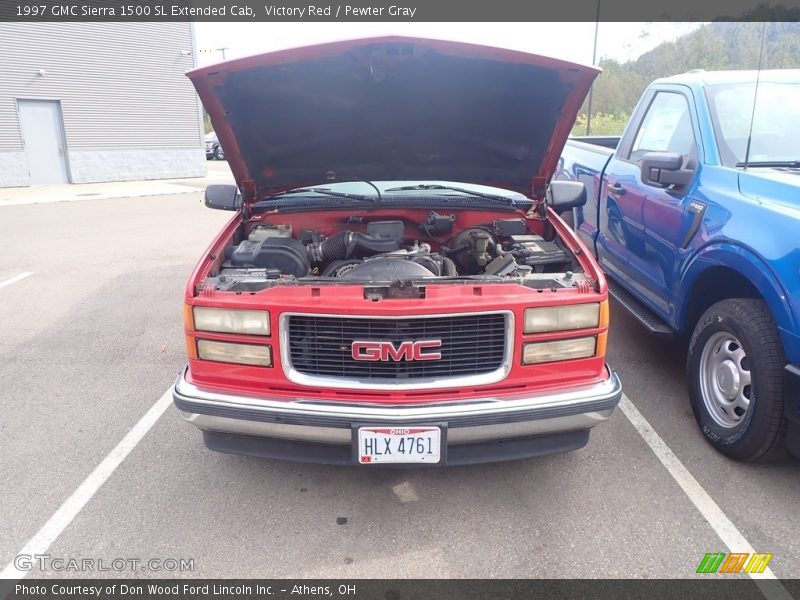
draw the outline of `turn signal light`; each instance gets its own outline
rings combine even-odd
[[[272,358],[271,347],[266,345],[242,344],[200,339],[197,343],[197,353],[199,359],[212,361],[260,366],[272,366]]]
[[[591,357],[595,355],[596,345],[596,336],[586,337],[552,341],[527,343],[523,345],[522,362],[527,365]]]

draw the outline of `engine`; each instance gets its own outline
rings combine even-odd
[[[344,282],[388,282],[470,277],[507,278],[526,278],[538,273],[570,273],[578,264],[556,241],[549,241],[527,231],[521,219],[500,220],[480,227],[469,227],[442,239],[435,236],[449,233],[453,218],[442,219],[435,215],[419,226],[431,241],[407,240],[404,221],[372,221],[358,231],[346,229],[327,237],[316,230],[304,229],[294,234],[290,225],[256,225],[248,233],[247,237],[228,247],[219,273],[208,279],[222,290],[258,290],[269,284],[311,278],[340,280]],[[433,222],[434,231],[425,228]]]

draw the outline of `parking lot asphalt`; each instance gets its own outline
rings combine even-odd
[[[705,552],[728,551],[718,533],[622,412],[594,430],[587,448],[571,453],[508,463],[430,470],[379,470],[308,465],[211,453],[204,448],[198,431],[182,422],[171,405],[46,550],[54,558],[193,558],[193,572],[113,571],[98,574],[34,570],[33,576],[374,577],[692,577]],[[184,286],[195,261],[230,214],[204,209],[199,192],[164,196],[0,207],[0,283],[24,272],[33,274],[0,289],[0,478],[7,492],[0,496],[0,568],[6,566],[171,385],[184,362],[181,309]],[[707,445],[696,428],[685,392],[682,345],[649,336],[622,308],[613,305],[608,361],[621,375],[628,399],[756,551],[775,553],[770,566],[778,577],[800,577],[800,462],[747,465],[729,461]]]

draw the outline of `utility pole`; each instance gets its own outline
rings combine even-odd
[[[222,57],[222,61],[226,59],[226,55],[225,52],[231,48],[227,47],[222,47],[215,49],[220,52],[221,52]]]
[[[595,66],[596,61],[598,33],[599,27],[600,5],[600,0],[597,0],[597,6],[594,39],[593,46],[592,65]],[[590,135],[590,131],[593,106],[593,90],[594,82],[590,89],[588,99],[587,115],[586,136]]]

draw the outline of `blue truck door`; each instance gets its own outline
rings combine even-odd
[[[647,90],[634,112],[618,145],[615,153],[607,163],[601,179],[595,184],[598,198],[597,215],[598,228],[595,247],[597,257],[605,271],[617,280],[627,283],[631,276],[632,267],[631,262],[636,262],[636,256],[643,243],[644,234],[642,197],[630,191],[635,190],[637,166],[623,159],[630,147],[630,140],[636,130],[645,109],[653,95],[653,91]]]
[[[697,216],[697,209],[703,206],[686,195],[691,186],[682,188],[666,187],[644,183],[641,176],[641,159],[649,152],[667,152],[678,153],[684,157],[682,168],[696,171],[699,164],[699,153],[688,98],[683,92],[664,89],[654,93],[635,133],[620,148],[617,159],[613,160],[608,168],[609,207],[607,211],[610,219],[615,192],[630,205],[639,207],[637,222],[624,222],[628,229],[624,233],[628,238],[627,271],[618,276],[625,285],[635,291],[666,319],[671,321],[674,312],[673,289],[679,263],[679,254]],[[609,221],[609,231],[614,231]]]
[[[691,197],[692,185],[666,187],[642,182],[639,172],[639,183],[643,196],[643,213],[645,233],[645,244],[641,258],[644,264],[644,277],[642,281],[651,300],[672,323],[674,315],[674,290],[681,264],[680,253],[687,244],[694,225],[699,225],[698,218],[702,218],[705,205]],[[697,142],[697,136],[693,122],[690,99],[683,87],[662,89],[656,93],[630,149],[629,159],[639,165],[643,156],[649,152],[667,152],[679,154],[683,159],[682,169],[696,173],[699,168],[700,152]]]
[[[647,288],[639,283],[648,269],[642,258],[645,246],[644,209],[644,196],[639,173],[640,167],[629,158],[633,140],[639,130],[644,116],[656,93],[648,89],[634,112],[614,155],[608,163],[599,186],[599,230],[596,248],[598,257],[603,267],[611,276],[639,294],[644,294]]]
[[[636,192],[635,178],[636,167],[613,157],[599,186],[601,202],[599,209],[599,232],[597,242],[597,254],[605,269],[618,277],[627,278],[630,274],[644,240],[643,213],[643,204],[641,195]]]

